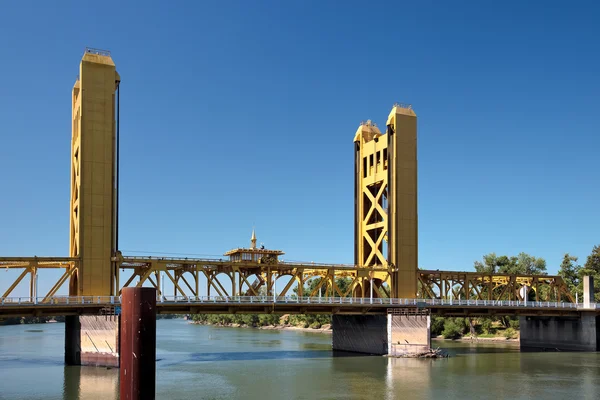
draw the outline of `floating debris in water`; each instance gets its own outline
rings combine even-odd
[[[448,354],[443,352],[441,349],[438,348],[434,349],[428,349],[430,350],[422,353],[418,353],[414,356],[417,358],[448,358],[449,356]]]
[[[438,348],[434,349],[430,349],[425,351],[412,353],[407,353],[392,355],[387,355],[388,357],[399,358],[449,358],[449,355]]]

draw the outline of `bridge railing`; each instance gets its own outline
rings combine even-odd
[[[600,309],[600,303],[591,303],[589,308],[585,307],[582,303],[550,302],[539,302],[511,300],[457,300],[435,299],[410,299],[376,298],[328,297],[265,296],[158,296],[156,301],[160,304],[193,303],[198,304],[222,303],[245,304],[277,304],[281,305],[288,304],[300,304],[316,306],[321,305],[367,305],[397,307],[408,306],[415,306],[420,308],[437,307],[455,307],[492,308],[499,307],[522,308],[552,308],[573,309]],[[8,297],[0,298],[0,307],[36,306],[41,307],[72,306],[83,306],[100,305],[104,306],[117,305],[121,303],[121,296],[55,296],[50,298],[34,297]]]
[[[39,297],[0,297],[0,306],[38,305],[43,306],[75,305],[96,304],[108,305],[115,304],[120,304],[120,296],[57,296],[49,298]]]

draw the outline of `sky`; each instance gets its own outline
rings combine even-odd
[[[471,1],[367,2],[330,0],[293,2],[267,1],[89,2],[2,2],[0,18],[0,256],[68,256],[69,228],[71,94],[85,46],[110,50],[121,78],[120,248],[124,254],[219,256],[228,249],[248,245],[253,226],[264,246],[285,251],[284,260],[353,263],[353,138],[360,122],[369,119],[383,127],[394,102],[410,103],[418,116],[418,158],[419,266],[425,269],[468,270],[487,253],[515,255],[522,251],[547,260],[549,273],[556,273],[565,252],[579,257],[580,264],[600,241],[598,149],[600,145],[600,50],[600,5],[593,2],[488,2]],[[14,280],[13,271],[0,271],[0,292]],[[27,286],[14,293],[27,296]],[[41,289],[54,283],[44,279]]]

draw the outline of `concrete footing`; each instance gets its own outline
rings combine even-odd
[[[67,316],[65,323],[65,364],[70,365],[97,366],[106,367],[119,367],[119,317],[114,315],[105,315],[101,316]]]
[[[578,318],[564,317],[520,317],[520,345],[522,350],[539,350],[554,351],[558,350],[567,351],[596,351],[600,350],[600,319],[594,312],[584,313]]]
[[[401,356],[419,353],[429,350],[431,342],[430,335],[430,315],[422,315],[394,313],[390,313],[386,315],[334,315],[332,319],[332,344],[333,350],[354,352],[367,354]]]

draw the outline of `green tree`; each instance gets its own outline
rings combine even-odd
[[[520,253],[518,256],[518,264],[523,273],[527,275],[547,275],[547,268],[545,259],[541,258],[537,258],[529,255],[525,253]]]
[[[476,272],[483,273],[496,273],[498,265],[498,258],[495,253],[490,253],[483,256],[483,262],[477,261],[474,262],[474,267]]]
[[[568,287],[570,292],[573,294],[577,293],[580,297],[583,294],[581,284],[582,283],[581,276],[582,267],[577,264],[578,257],[569,255],[570,254],[566,253],[563,258],[558,274],[563,278]]]
[[[453,320],[448,319],[444,325],[444,329],[442,333],[443,337],[447,339],[457,339],[461,337],[464,330],[464,323],[458,323]]]
[[[319,291],[322,297],[340,297],[337,291],[333,290],[332,289],[328,282],[324,282],[319,289],[315,292],[314,297],[319,297]],[[321,279],[325,279],[327,278],[316,277],[307,281],[307,283],[303,289],[303,296],[308,297],[315,289],[321,282]],[[349,288],[352,282],[351,278],[345,278],[335,278],[335,282],[341,293],[345,294]],[[298,291],[298,287],[294,287],[293,292],[297,295]],[[352,292],[348,295],[351,296]]]
[[[494,253],[490,253],[483,256],[483,262],[479,261],[475,261],[474,266],[476,272],[485,273],[507,273],[502,271],[514,270],[516,267],[518,261],[518,257],[509,257],[505,255],[501,256],[498,256]]]
[[[598,245],[593,247],[591,254],[587,258],[586,263],[580,271],[580,277],[589,276],[593,277],[595,285],[595,301],[600,301],[600,246]]]
[[[431,321],[431,325],[430,330],[432,336],[437,336],[443,333],[446,318],[442,317],[433,317]]]
[[[482,329],[485,334],[490,334],[495,333],[495,329],[493,327],[493,322],[492,318],[486,317],[481,319],[481,323]]]
[[[475,261],[474,267],[477,272],[484,273],[516,274],[529,275],[546,275],[546,261],[542,258],[537,258],[521,251],[517,256],[497,256],[494,252],[483,256],[483,261]]]

